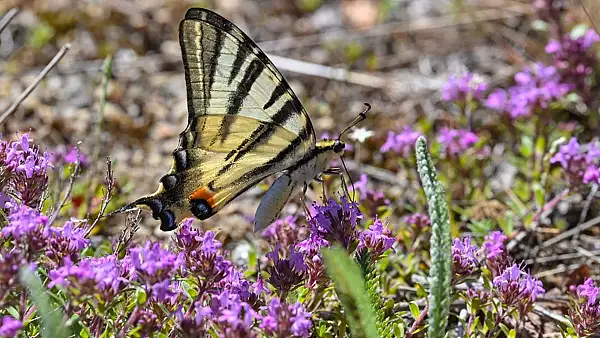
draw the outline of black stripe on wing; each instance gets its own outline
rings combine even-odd
[[[226,173],[237,161],[257,147],[267,142],[277,129],[277,128],[281,128],[292,115],[291,113],[293,106],[291,101],[287,101],[273,117],[271,124],[261,124],[245,139],[242,142],[236,149],[227,154],[228,155],[224,158],[231,161],[219,170],[219,175]]]
[[[233,70],[229,75],[228,81],[230,84],[241,69],[236,65],[243,65],[243,60],[251,52],[253,57],[257,58],[262,62],[263,66],[268,68],[279,82],[270,99],[264,104],[267,108],[273,105],[277,99],[287,92],[290,94],[293,107],[295,112],[304,115],[306,122],[308,126],[306,136],[316,141],[314,129],[310,120],[303,108],[299,100],[293,92],[285,79],[273,64],[252,39],[232,23],[218,14],[206,9],[200,8],[190,8],[186,13],[184,20],[193,20],[206,22],[214,27],[216,31],[223,31],[234,39],[239,41],[239,47],[236,53]],[[184,55],[184,66],[186,69],[186,77],[188,101],[188,124],[190,124],[194,118],[199,112],[194,111],[192,99],[193,95],[189,81],[188,67],[186,58]],[[183,35],[182,31],[183,21],[180,27],[180,38],[181,42],[182,52],[185,53],[184,43],[181,39]]]
[[[257,59],[254,59],[247,68],[241,81],[235,91],[229,97],[227,114],[236,115],[240,112],[243,102],[250,92],[255,82],[263,71],[264,69],[264,64]],[[229,119],[224,119],[220,126],[217,135],[220,135],[221,142],[223,142],[229,133],[230,128],[233,120]],[[210,142],[213,144],[216,142],[216,138]]]

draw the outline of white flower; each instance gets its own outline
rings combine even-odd
[[[359,143],[363,143],[370,137],[374,135],[374,132],[365,128],[356,128],[349,136],[350,138],[359,142]]]

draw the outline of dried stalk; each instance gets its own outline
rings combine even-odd
[[[0,118],[0,124],[2,124],[6,118],[14,112],[19,106],[31,93],[52,68],[61,60],[66,53],[71,47],[71,45],[67,43],[60,50],[50,62],[34,80],[33,82],[7,110],[3,114]]]

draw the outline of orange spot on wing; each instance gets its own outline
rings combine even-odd
[[[205,200],[210,204],[211,208],[215,208],[215,202],[213,193],[210,192],[208,188],[204,187],[200,188],[195,191],[189,196],[190,200],[195,199],[201,199]]]

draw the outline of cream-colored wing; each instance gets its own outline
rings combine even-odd
[[[202,9],[189,9],[180,25],[180,41],[186,78],[188,109],[188,125],[180,135],[178,148],[173,151],[173,164],[169,173],[161,178],[158,190],[154,194],[143,197],[119,210],[126,210],[134,207],[147,206],[152,210],[154,219],[161,219],[161,229],[166,231],[175,229],[181,220],[192,215],[200,219],[209,218],[240,194],[266,177],[300,163],[315,151],[315,135],[310,119],[283,77],[252,40],[230,22],[213,12]]]

